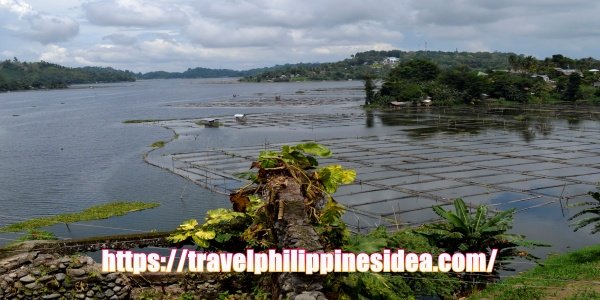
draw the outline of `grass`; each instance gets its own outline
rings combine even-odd
[[[471,295],[468,299],[496,299],[501,300],[534,299],[600,299],[600,244],[565,254],[552,256],[545,261],[543,265],[537,266],[534,269],[489,286],[484,290]]]
[[[0,232],[15,232],[26,231],[48,226],[61,223],[71,223],[85,221],[104,219],[116,216],[121,216],[131,212],[154,208],[160,205],[159,203],[137,202],[113,202],[92,206],[80,212],[74,213],[69,213],[51,216],[36,218],[2,227],[0,227]]]
[[[151,147],[156,148],[161,148],[165,146],[166,144],[166,142],[161,140],[162,141],[157,141],[151,144]]]

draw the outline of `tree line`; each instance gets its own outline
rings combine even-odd
[[[136,81],[135,74],[129,71],[124,71],[118,70],[108,67],[92,67],[70,68],[55,64],[43,61],[37,62],[22,62],[15,58],[12,60],[6,60],[0,63],[0,91],[7,91],[37,89],[44,89],[65,88],[71,84],[82,84],[102,82],[111,82]]]
[[[366,104],[380,106],[389,104],[393,101],[411,103],[418,103],[427,97],[431,98],[436,105],[450,105],[460,103],[474,103],[489,98],[521,103],[538,102],[574,101],[583,99],[600,101],[600,88],[596,88],[592,85],[600,80],[600,72],[594,71],[595,66],[600,66],[597,60],[589,59],[575,60],[558,55],[543,60],[511,54],[506,57],[508,69],[487,69],[483,71],[464,65],[460,65],[448,68],[444,68],[431,60],[421,59],[408,60],[400,63],[391,69],[378,90],[373,81],[377,78],[375,74],[367,74],[365,78]]]

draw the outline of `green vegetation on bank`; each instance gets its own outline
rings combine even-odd
[[[28,220],[0,227],[0,232],[15,232],[26,231],[48,226],[61,223],[71,223],[85,221],[104,219],[116,216],[121,216],[133,212],[158,207],[160,203],[142,202],[124,202],[118,201],[92,206],[80,212],[74,213],[67,213],[53,216],[41,217]]]
[[[545,299],[600,299],[600,285],[597,284],[600,279],[600,245],[594,245],[565,254],[551,256],[542,265],[538,265],[534,269],[491,285],[484,290],[474,294],[468,299],[494,299],[498,300]]]
[[[513,53],[491,52],[455,52],[433,51],[403,51],[399,50],[383,51],[373,51],[355,53],[349,58],[337,62],[325,63],[311,63],[289,64],[265,68],[252,76],[247,76],[241,80],[258,82],[265,81],[287,81],[324,80],[359,80],[371,75],[374,79],[382,79],[387,77],[390,72],[396,65],[415,60],[425,60],[433,63],[443,70],[462,68],[488,73],[493,70],[502,71],[524,69],[541,74],[550,70],[543,67],[555,64],[564,69],[574,69],[581,70],[600,69],[600,61],[592,58],[572,59],[558,54],[540,61],[530,56],[518,55]]]
[[[243,78],[244,81],[271,81],[275,82],[288,81],[327,80],[358,80],[363,79],[365,75],[370,74],[376,78],[385,78],[397,62],[388,60],[393,57],[399,62],[403,62],[418,59],[425,59],[430,60],[445,68],[465,65],[478,70],[493,69],[504,69],[508,68],[507,58],[512,53],[486,52],[455,52],[433,51],[403,51],[399,50],[383,51],[372,50],[355,54],[348,58],[341,61],[328,63],[311,63],[289,64],[266,68],[254,75]]]
[[[161,140],[159,141],[157,141],[151,144],[151,147],[154,148],[161,148],[165,146],[166,144],[166,142]]]
[[[261,69],[255,69],[244,71],[240,71],[228,69],[213,69],[198,67],[194,68],[189,68],[183,72],[177,72],[155,71],[142,74],[143,73],[138,73],[137,76],[138,79],[166,79],[185,78],[189,79],[194,78],[211,78],[234,77],[240,77],[249,76],[256,73],[260,72]]]
[[[43,61],[37,62],[22,62],[15,58],[12,60],[6,60],[0,63],[0,91],[26,90],[33,89],[44,89],[65,88],[69,85],[74,84],[82,84],[104,82],[112,82],[135,81],[134,72],[116,70],[112,68],[92,67],[70,68]]]
[[[436,105],[443,106],[466,103],[475,104],[485,100],[490,101],[521,103],[547,103],[584,101],[593,102],[600,102],[600,72],[595,68],[600,62],[593,60],[573,60],[560,55],[555,55],[544,60],[538,60],[532,57],[523,58],[515,55],[508,55],[507,60],[511,70],[496,70],[490,69],[483,72],[465,65],[448,68],[443,68],[431,60],[419,59],[402,62],[391,69],[378,90],[374,86],[372,74],[365,77],[366,106],[379,106]],[[570,64],[582,67],[582,69],[571,69]]]

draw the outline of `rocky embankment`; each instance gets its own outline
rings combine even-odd
[[[129,299],[132,288],[128,279],[124,274],[116,273],[101,273],[101,267],[89,257],[77,255],[67,256],[61,256],[36,252],[27,252],[0,261],[0,299],[7,299]]]

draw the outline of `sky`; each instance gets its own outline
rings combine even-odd
[[[373,1],[351,0],[164,0],[0,0],[0,60],[16,58],[22,61],[46,61],[69,66],[107,66],[139,72],[160,70],[180,72],[193,67],[224,68],[240,70],[289,63],[339,61],[357,52],[371,50],[393,50],[489,51],[512,52],[543,58],[559,53],[575,58],[590,57],[600,58],[600,0],[387,0]]]

